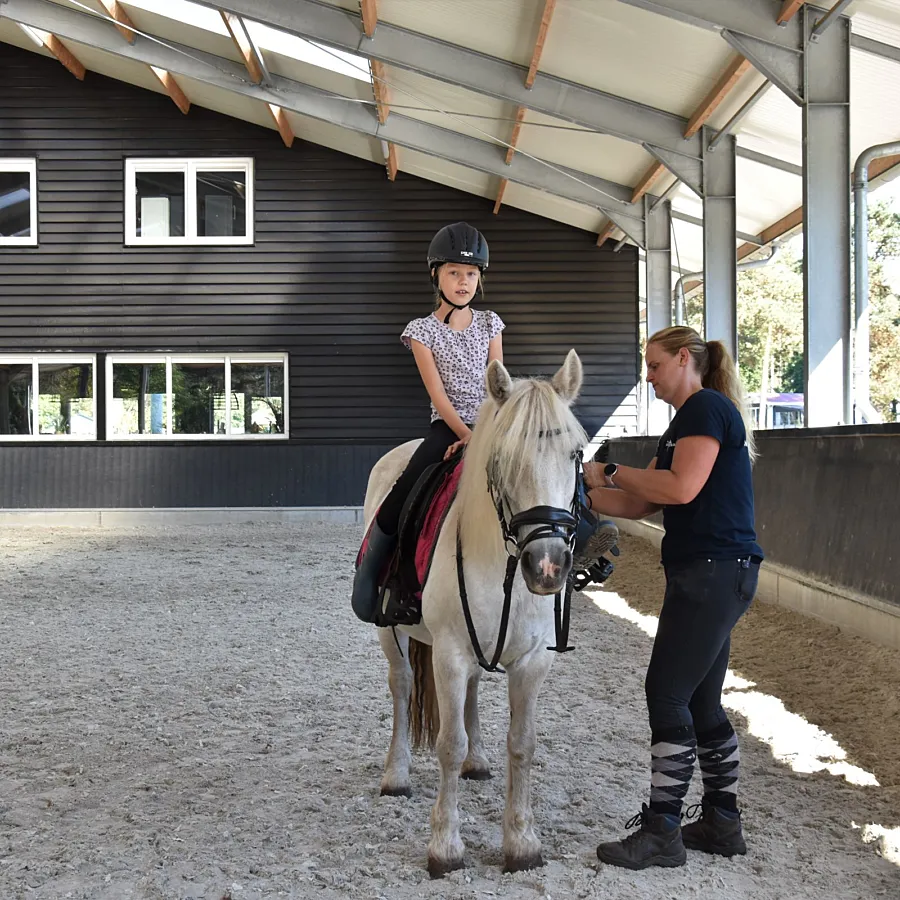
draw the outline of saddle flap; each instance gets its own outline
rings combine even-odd
[[[456,454],[449,459],[430,466],[419,479],[404,506],[401,515],[398,544],[399,554],[399,565],[406,588],[418,592],[423,584],[444,518],[455,495],[462,469],[462,454]]]

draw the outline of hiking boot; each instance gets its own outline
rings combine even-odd
[[[683,843],[686,848],[727,857],[746,854],[747,849],[742,833],[740,813],[730,814],[704,801],[700,804],[689,807],[684,818],[692,818],[700,806],[700,818],[681,827]]]
[[[603,843],[597,847],[597,856],[604,863],[637,870],[652,866],[677,867],[686,864],[686,852],[682,842],[680,822],[674,817],[654,812],[644,804],[641,811],[626,824],[627,829],[640,826],[638,830],[619,841]]]
[[[365,547],[361,554],[355,574],[352,595],[352,608],[357,617],[365,622],[374,623],[377,615],[380,592],[380,580],[384,569],[396,547],[398,539],[396,534],[385,534],[380,528],[376,519],[372,524]]]
[[[610,551],[615,551],[619,538],[619,532],[617,526],[610,520],[597,520],[590,511],[583,510],[579,523],[573,555],[573,569],[578,570],[587,569]]]

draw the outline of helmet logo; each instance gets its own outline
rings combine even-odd
[[[460,255],[468,257],[470,257],[474,256],[474,252],[464,251],[460,251]]]

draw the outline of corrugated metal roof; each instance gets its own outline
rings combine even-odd
[[[558,0],[544,45],[539,71],[688,118],[718,80],[734,53],[717,33],[689,26],[614,0]],[[379,20],[526,67],[532,60],[545,0],[377,0]],[[505,158],[518,106],[394,66],[384,67],[392,104],[397,113],[496,144],[498,160]],[[524,154],[626,186],[635,187],[654,160],[643,147],[530,110],[525,115],[516,147]],[[331,50],[318,51],[313,43],[248,22],[270,72],[346,98],[348,103],[374,103],[367,61]],[[900,138],[900,64],[854,49],[852,53],[852,157],[871,144]],[[217,10],[185,0],[124,0],[123,6],[137,28],[165,42],[178,43],[237,63],[242,60]],[[800,177],[744,158],[738,160],[738,229],[758,235],[802,205]],[[742,121],[736,133],[741,146],[798,165],[802,162],[801,109],[773,87]],[[417,151],[398,149],[400,170],[494,200],[500,187],[502,169],[491,175]],[[599,209],[510,182],[502,202],[595,233],[603,228],[607,218]],[[383,165],[383,146],[377,139],[295,113],[287,113],[296,136]],[[272,129],[275,125],[263,102],[177,75],[178,83],[192,102]],[[900,2],[896,0],[858,0],[849,7],[855,33],[900,48]],[[145,66],[93,48],[67,42],[87,68],[153,90],[162,89]],[[680,268],[691,271],[702,268],[702,229],[679,220],[674,225]],[[721,128],[763,81],[760,75],[750,70],[709,118],[710,127]],[[0,18],[0,41],[48,55],[14,24]],[[672,196],[675,211],[700,218],[703,204],[683,186]],[[59,6],[84,13],[85,5],[100,13],[100,0],[51,0]],[[360,0],[319,0],[358,16]],[[658,194],[674,181],[666,172],[651,189]]]

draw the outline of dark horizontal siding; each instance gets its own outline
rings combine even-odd
[[[38,157],[39,247],[0,249],[0,352],[55,351],[282,351],[290,353],[290,445],[357,446],[366,461],[373,450],[421,434],[428,421],[427,400],[410,355],[397,340],[407,320],[430,311],[430,290],[424,259],[431,234],[450,221],[467,220],[484,231],[492,248],[486,303],[506,320],[505,358],[514,374],[550,374],[573,346],[582,356],[587,380],[577,409],[590,429],[613,423],[634,432],[637,419],[632,392],[637,378],[637,256],[633,248],[597,249],[593,235],[506,206],[494,217],[490,201],[404,174],[388,183],[383,167],[300,141],[285,150],[275,133],[195,106],[184,117],[168,98],[90,73],[79,83],[56,62],[0,44],[0,156]],[[127,156],[252,156],[255,161],[255,245],[238,247],[133,248],[124,246],[124,161]],[[357,502],[365,482],[357,474],[339,470],[336,455],[333,480],[346,476]],[[32,447],[16,447],[18,475],[28,480]],[[74,448],[67,444],[61,452],[74,464]],[[146,454],[169,454],[160,445],[151,445]]]

